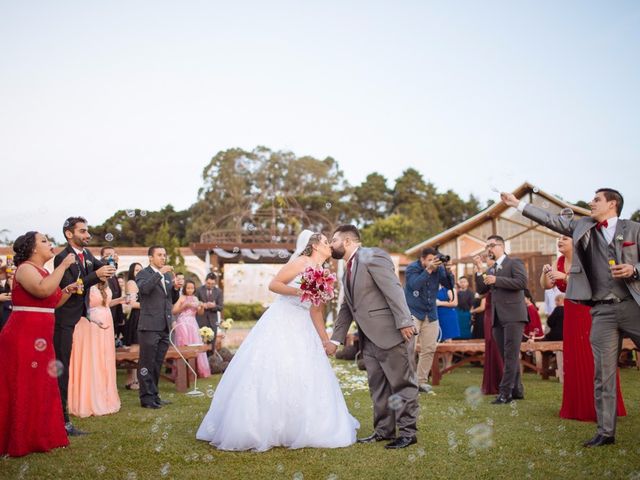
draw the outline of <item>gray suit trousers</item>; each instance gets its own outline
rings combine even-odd
[[[418,388],[413,357],[415,339],[410,342],[403,342],[389,349],[382,349],[361,334],[363,358],[367,372],[374,413],[374,429],[377,434],[386,438],[396,437],[396,425],[398,429],[398,436],[405,437],[411,437],[415,435],[417,430],[417,419],[419,411],[418,396]],[[396,394],[396,402],[392,401],[390,407],[388,398]]]
[[[632,298],[617,304],[603,304],[594,306],[591,310],[592,320],[592,326],[590,339],[593,351],[595,366],[595,403],[598,425],[596,433],[607,436],[615,436],[617,415],[616,379],[618,360],[623,334],[628,335],[635,344],[637,348],[640,347],[640,307]]]

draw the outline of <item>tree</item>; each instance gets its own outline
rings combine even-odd
[[[394,215],[379,219],[370,225],[364,227],[361,232],[362,236],[362,240],[365,245],[376,246],[392,252],[402,251],[416,243],[418,237],[415,231],[414,222],[409,218],[401,214],[392,214]],[[424,237],[418,240],[424,240]]]
[[[387,179],[379,173],[375,172],[368,175],[365,180],[358,186],[353,189],[352,203],[354,215],[358,224],[365,226],[370,225],[377,220],[386,216],[391,209],[393,202],[392,192],[387,186]]]
[[[630,217],[631,220],[636,222],[640,222],[640,209],[639,209],[635,211]]]

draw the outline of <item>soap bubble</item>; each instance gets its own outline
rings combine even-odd
[[[97,473],[100,475],[104,474],[106,470],[106,467],[103,465],[101,465],[96,468]]]
[[[210,388],[206,390],[206,394],[208,398],[212,398],[214,395],[214,390],[211,388]]]
[[[404,403],[404,401],[401,396],[397,394],[394,394],[389,397],[388,402],[388,406],[393,410],[399,410],[403,407]]]
[[[473,426],[466,431],[470,438],[470,447],[477,450],[480,449],[486,449],[491,447],[494,445],[493,440],[493,429],[489,426],[485,424],[478,424]]]
[[[234,247],[232,250],[233,253],[238,253],[240,252],[240,248],[238,247]]]
[[[466,401],[471,407],[475,409],[481,404],[482,400],[482,393],[481,389],[477,386],[469,386],[465,391],[465,395]]]
[[[326,209],[330,209],[332,208],[332,204],[329,202],[328,201],[325,205]]]
[[[303,480],[304,478],[304,476],[302,472],[295,472],[293,476],[293,480]]]
[[[565,219],[568,220],[572,220],[574,216],[574,213],[572,209],[567,207],[568,208],[563,208],[560,212],[560,216]]]
[[[57,378],[62,375],[63,371],[64,371],[64,367],[61,361],[57,360],[51,360],[48,364],[47,371],[48,375],[53,378]]]
[[[145,210],[141,210],[140,212],[140,216],[145,217],[147,216],[147,211]]]
[[[533,190],[533,193],[539,193],[539,188],[536,186],[534,186],[532,190]]]
[[[136,214],[135,210],[129,209],[127,210],[126,211],[126,215],[130,218],[136,217],[135,216]]]
[[[210,454],[205,454],[202,458],[202,459],[205,463],[209,463],[214,460],[214,457]]]
[[[140,371],[141,376],[145,376],[149,373],[147,368],[142,368]]]
[[[415,454],[409,454],[408,457],[408,461],[412,463],[415,462],[416,458]]]
[[[278,464],[276,468],[276,470],[280,473],[284,472],[284,465],[280,464]]]
[[[35,362],[35,361],[31,363],[31,367],[35,369],[36,368],[38,367],[38,362]]]
[[[161,467],[160,472],[161,476],[163,476],[163,477],[169,474],[170,470],[170,465],[168,462]]]
[[[546,209],[549,208],[549,202],[547,201],[543,201],[541,205],[542,207],[542,208]]]
[[[413,296],[417,298],[418,297],[420,296],[420,292],[416,290],[413,291]]]
[[[35,350],[41,352],[47,349],[47,341],[43,338],[39,338],[35,340],[34,345]]]
[[[138,477],[136,472],[132,471],[129,471],[127,474],[126,479],[129,480],[137,480]]]
[[[107,233],[104,237],[107,242],[110,242],[114,240],[114,235],[111,233]]]

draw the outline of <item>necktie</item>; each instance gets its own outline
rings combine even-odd
[[[608,228],[608,221],[605,219],[604,221],[600,222],[597,223],[596,226],[597,229],[600,230],[603,228]]]
[[[354,259],[353,255],[349,260],[347,264],[347,287],[350,292],[351,292],[351,276],[352,264]]]
[[[77,256],[81,265],[84,267],[85,266],[84,253],[78,253]]]

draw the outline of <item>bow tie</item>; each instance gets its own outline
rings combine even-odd
[[[600,222],[597,223],[596,226],[597,229],[600,230],[603,228],[608,228],[608,221],[605,219],[604,221]]]

